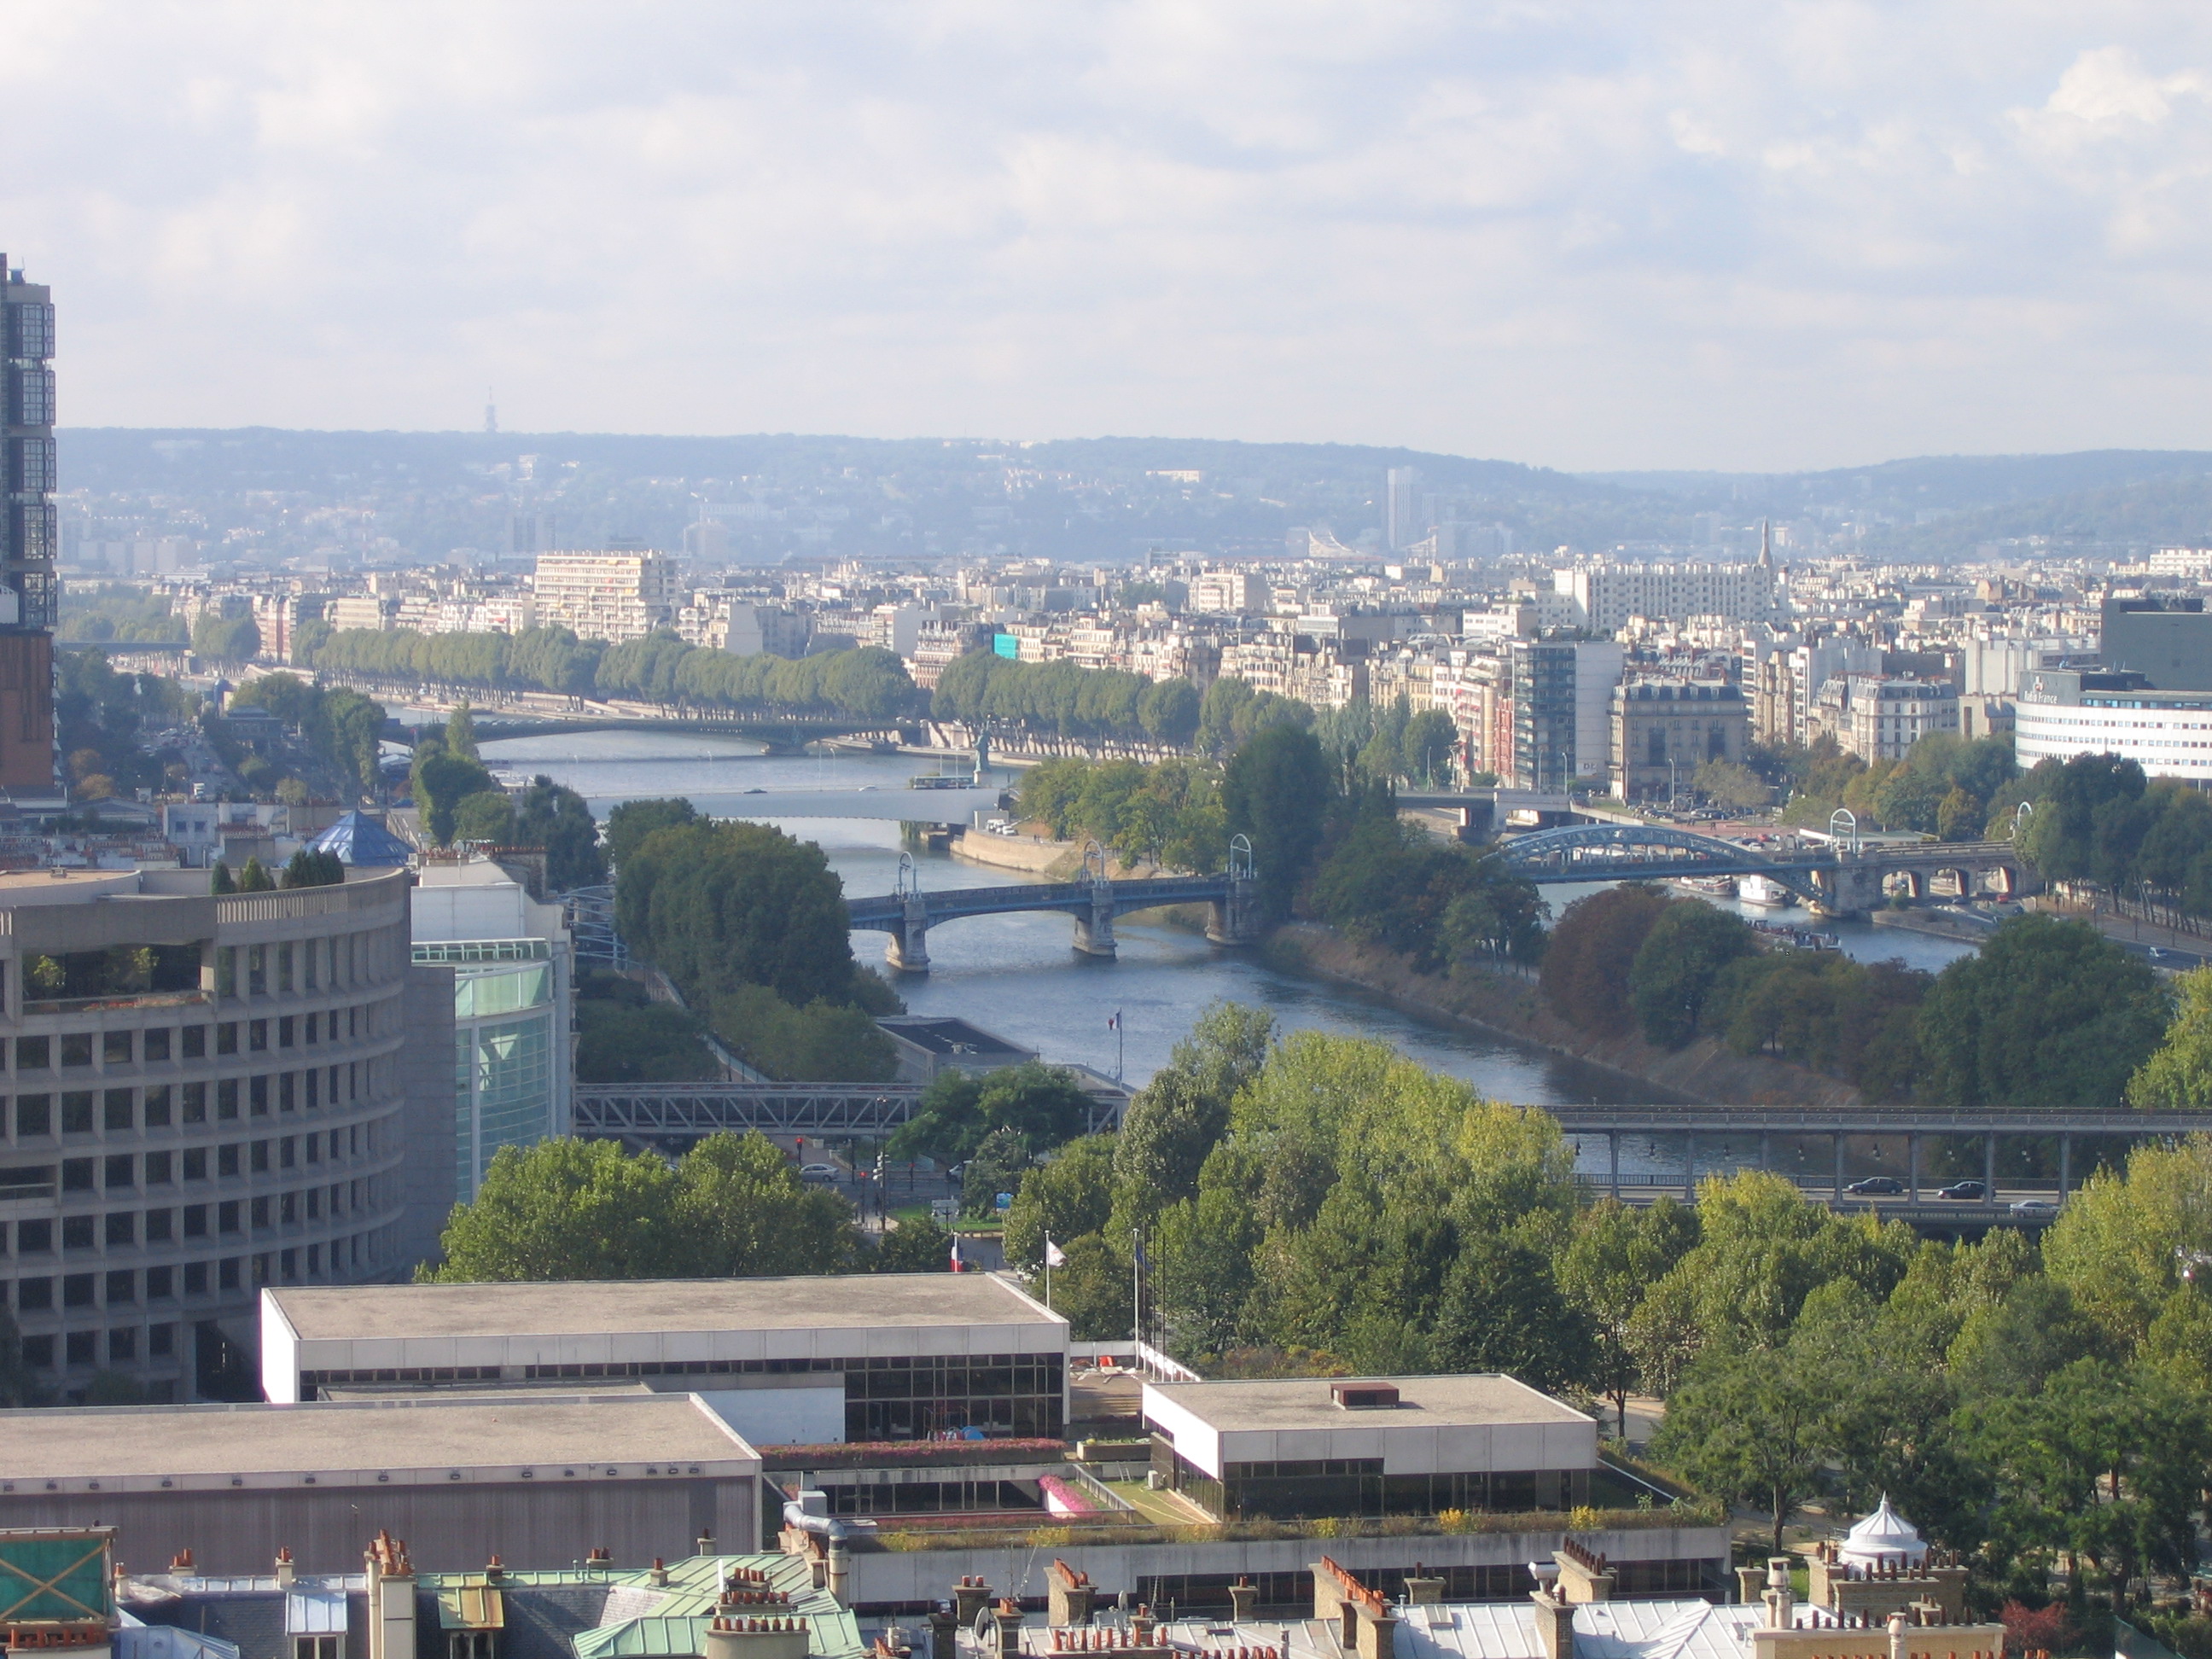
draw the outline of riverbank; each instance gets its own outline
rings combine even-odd
[[[1896,928],[1929,935],[1972,942],[1978,946],[1994,930],[1992,925],[1940,911],[1908,908],[1876,910],[1868,919],[1874,927]]]
[[[1272,966],[1360,987],[1411,1009],[1471,1024],[1495,1035],[1540,1048],[1649,1085],[1656,1101],[1831,1107],[1862,1103],[1858,1092],[1846,1083],[1768,1056],[1737,1056],[1713,1038],[1704,1038],[1677,1052],[1659,1048],[1636,1035],[1597,1038],[1571,1024],[1544,1003],[1534,980],[1510,974],[1421,975],[1395,952],[1363,945],[1318,924],[1293,923],[1279,929],[1262,949]]]
[[[963,861],[992,867],[1015,870],[1056,880],[1073,880],[1081,872],[1085,842],[1054,841],[1028,834],[1004,836],[977,830],[957,829],[945,845],[951,856]],[[1145,879],[1163,872],[1150,866],[1130,866],[1108,852],[1106,872],[1109,879]]]

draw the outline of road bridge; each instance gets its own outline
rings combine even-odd
[[[1796,893],[1814,908],[1831,915],[1859,915],[1880,907],[1893,884],[1922,897],[1933,877],[1948,874],[1965,896],[1981,889],[2012,896],[2029,890],[2035,881],[2032,869],[2009,842],[1899,843],[1828,847],[1778,858],[1733,842],[1661,824],[1607,823],[1543,830],[1499,842],[1504,862],[1510,872],[1539,884],[1664,879],[1722,875],[1762,875]]]
[[[1133,911],[1181,903],[1206,903],[1211,910],[1206,937],[1219,945],[1248,943],[1257,935],[1260,921],[1256,883],[1249,872],[1249,855],[1235,873],[1114,880],[1089,872],[1075,881],[922,892],[902,870],[901,888],[890,895],[847,899],[849,927],[890,934],[885,961],[899,972],[925,972],[928,967],[927,937],[930,927],[947,921],[988,915],[1047,911],[1067,913],[1074,918],[1074,950],[1109,959],[1116,954],[1113,921]],[[1103,861],[1094,843],[1085,859]]]
[[[1844,1203],[1844,1143],[1849,1136],[1902,1137],[1907,1143],[1906,1203],[1921,1202],[1923,1144],[1929,1137],[1974,1139],[1983,1142],[1984,1189],[1996,1194],[1996,1143],[2002,1136],[2056,1138],[2060,1153],[2057,1194],[2062,1200],[2071,1187],[2072,1145],[2080,1139],[2130,1141],[2212,1132],[2212,1111],[1956,1110],[1900,1107],[1810,1108],[1753,1105],[1565,1106],[1545,1107],[1571,1137],[1605,1136],[1608,1146],[1608,1175],[1595,1184],[1627,1197],[1620,1168],[1620,1142],[1626,1136],[1683,1137],[1683,1188],[1695,1190],[1698,1136],[1758,1137],[1760,1169],[1771,1168],[1775,1136],[1827,1137],[1832,1144],[1831,1203]],[[1946,1215],[1960,1206],[1945,1206]]]
[[[757,1131],[772,1137],[803,1136],[823,1139],[882,1139],[911,1119],[925,1091],[921,1085],[860,1082],[819,1083],[680,1083],[580,1085],[574,1091],[573,1132],[581,1138],[619,1140],[632,1150],[678,1151],[715,1133]],[[1116,1086],[1103,1084],[1091,1093],[1088,1133],[1114,1129],[1128,1097]]]

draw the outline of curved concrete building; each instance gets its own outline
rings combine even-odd
[[[58,1400],[82,1399],[102,1371],[132,1380],[155,1401],[255,1397],[256,1292],[264,1285],[359,1282],[403,1277],[433,1241],[451,1199],[453,997],[450,971],[410,966],[409,874],[362,869],[340,885],[210,897],[205,872],[33,872],[0,875],[0,1275],[33,1384]],[[435,1146],[444,1157],[407,1158],[409,1146]]]

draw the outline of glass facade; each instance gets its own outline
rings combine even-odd
[[[1589,1502],[1589,1473],[1583,1469],[1385,1474],[1382,1459],[1228,1463],[1218,1480],[1180,1456],[1163,1437],[1154,1436],[1153,1462],[1164,1482],[1224,1519],[1258,1517],[1292,1519],[1337,1516],[1432,1516],[1449,1510],[1494,1512],[1564,1510]]]
[[[528,1146],[551,1135],[556,1130],[556,987],[548,940],[526,939],[415,943],[411,954],[416,963],[450,965],[455,969],[456,1068],[456,1197],[473,1200],[494,1158],[502,1146]]]

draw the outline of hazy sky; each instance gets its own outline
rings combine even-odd
[[[1389,443],[1571,467],[1831,465],[1923,453],[2212,444],[2212,8],[2197,0],[1469,0],[1455,4],[1279,0],[903,0],[902,3],[444,0],[439,4],[12,0],[0,12],[0,250],[58,289],[65,424],[456,428],[478,425],[487,384],[514,429],[1059,436],[1114,433]]]

